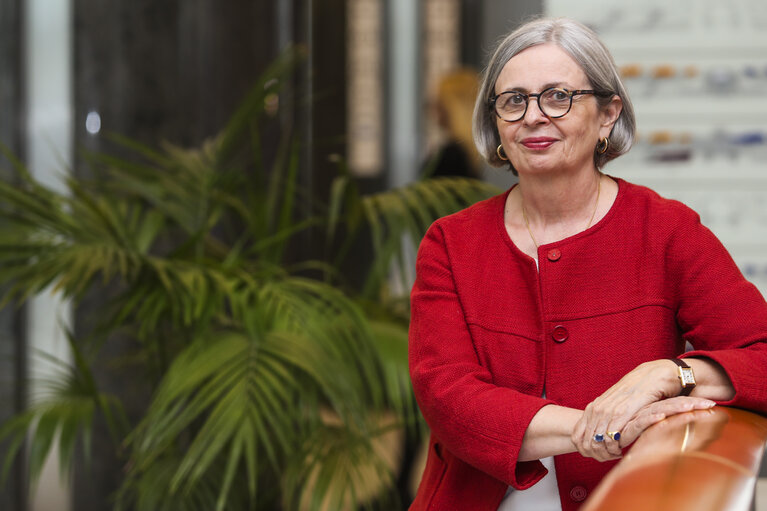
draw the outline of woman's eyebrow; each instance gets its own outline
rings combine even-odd
[[[545,84],[540,88],[539,92],[553,87],[556,88],[571,88],[564,82],[550,82]],[[527,88],[523,87],[508,87],[500,92],[510,92],[512,91],[524,93],[526,94],[530,92]]]

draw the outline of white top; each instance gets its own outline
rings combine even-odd
[[[537,483],[531,487],[525,490],[514,490],[510,485],[505,496],[498,508],[498,511],[562,511],[560,502],[553,457],[548,457],[540,460],[549,472]]]

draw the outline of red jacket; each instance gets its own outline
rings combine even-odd
[[[585,231],[558,242],[538,247],[539,272],[533,260],[514,246],[504,229],[503,212],[507,192],[435,222],[422,240],[417,259],[417,278],[411,295],[410,370],[416,398],[432,433],[427,465],[412,510],[496,510],[508,486],[527,489],[546,474],[541,463],[517,461],[524,433],[534,414],[548,402],[581,409],[641,362],[677,356],[684,351],[686,339],[696,348],[685,356],[708,356],[721,364],[731,379],[737,395],[726,404],[761,411],[767,410],[767,305],[757,289],[746,281],[721,243],[700,223],[698,215],[679,202],[664,199],[650,190],[618,179],[619,193],[610,211],[600,222]],[[563,510],[577,509],[614,463],[600,463],[575,453],[555,457],[556,475]],[[547,399],[540,398],[545,387]]]

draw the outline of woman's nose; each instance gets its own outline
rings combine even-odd
[[[548,121],[548,118],[543,112],[540,108],[537,98],[529,98],[527,109],[523,118],[523,122],[526,124],[537,124],[543,122]]]

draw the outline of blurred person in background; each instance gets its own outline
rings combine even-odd
[[[568,19],[540,19],[524,25],[502,40],[484,72],[474,111],[474,139],[481,155],[493,166],[507,166],[520,180],[505,193],[434,222],[418,249],[416,281],[411,294],[410,373],[417,401],[431,431],[428,459],[412,510],[576,510],[633,441],[649,426],[678,413],[709,408],[717,403],[767,412],[767,305],[758,290],[743,277],[725,248],[689,208],[647,189],[604,174],[601,167],[630,149],[635,129],[634,111],[608,50],[588,27]]]
[[[472,134],[472,116],[478,88],[478,73],[470,68],[461,68],[443,75],[438,82],[431,108],[431,112],[439,129],[440,144],[424,165],[424,174],[428,177],[449,176],[478,178],[480,173],[481,158],[475,147]]]

